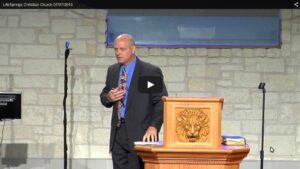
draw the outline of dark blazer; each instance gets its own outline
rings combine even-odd
[[[134,72],[131,81],[130,87],[128,93],[125,116],[125,123],[127,131],[128,137],[130,143],[132,148],[134,147],[134,141],[141,141],[145,133],[149,126],[155,127],[159,132],[163,122],[163,104],[161,100],[162,96],[167,96],[168,94],[164,82],[163,83],[163,89],[161,93],[142,93],[138,91],[138,78],[145,75],[148,76],[160,76],[163,80],[163,75],[160,68],[149,63],[143,62],[137,56],[137,60]],[[121,64],[117,63],[117,64],[112,65],[108,68],[107,73],[105,86],[102,91],[100,95],[100,99],[102,104],[106,107],[113,107],[112,114],[111,126],[110,141],[110,151],[112,148],[116,131],[118,119],[117,114],[117,102],[109,102],[106,97],[107,93],[113,88],[116,88],[118,85],[118,81]]]

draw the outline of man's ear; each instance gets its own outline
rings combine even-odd
[[[132,53],[135,54],[136,46],[131,46]]]

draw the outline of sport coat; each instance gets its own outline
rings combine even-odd
[[[163,75],[160,68],[149,63],[142,61],[137,57],[137,61],[132,77],[129,89],[127,95],[127,102],[125,112],[125,123],[127,131],[129,142],[133,150],[135,140],[136,141],[141,141],[145,133],[149,126],[152,126],[156,128],[158,132],[159,132],[163,122],[163,104],[161,98],[168,95],[167,90],[163,81],[163,85],[162,92],[158,93],[142,93],[138,91],[138,81],[139,77],[144,76],[160,76],[163,80]],[[106,107],[113,107],[112,114],[111,124],[110,143],[110,150],[111,152],[115,136],[118,121],[117,108],[117,102],[109,102],[106,96],[111,89],[118,87],[119,71],[120,73],[121,64],[117,63],[110,66],[107,71],[105,86],[102,91],[100,95],[100,99],[102,104]]]

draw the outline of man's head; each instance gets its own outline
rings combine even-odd
[[[121,34],[115,39],[114,44],[114,48],[117,61],[122,64],[127,65],[134,59],[135,55],[135,44],[134,40],[132,36],[128,34]]]

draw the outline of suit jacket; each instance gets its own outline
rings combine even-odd
[[[140,76],[160,76],[163,80],[163,75],[160,68],[149,63],[143,62],[137,56],[137,60],[134,72],[133,73],[128,93],[128,98],[125,111],[125,123],[130,144],[133,150],[134,145],[134,141],[141,141],[145,133],[149,126],[152,126],[156,128],[158,132],[159,132],[163,122],[163,104],[161,98],[168,95],[164,82],[163,83],[163,88],[161,93],[142,93],[138,91],[138,80]],[[117,64],[112,65],[108,68],[107,73],[105,85],[100,95],[100,99],[102,104],[106,107],[113,107],[112,114],[111,124],[110,143],[110,150],[112,150],[114,140],[117,127],[118,120],[117,111],[117,102],[109,102],[106,96],[111,89],[117,87],[118,83],[119,75],[121,64],[117,63]]]

